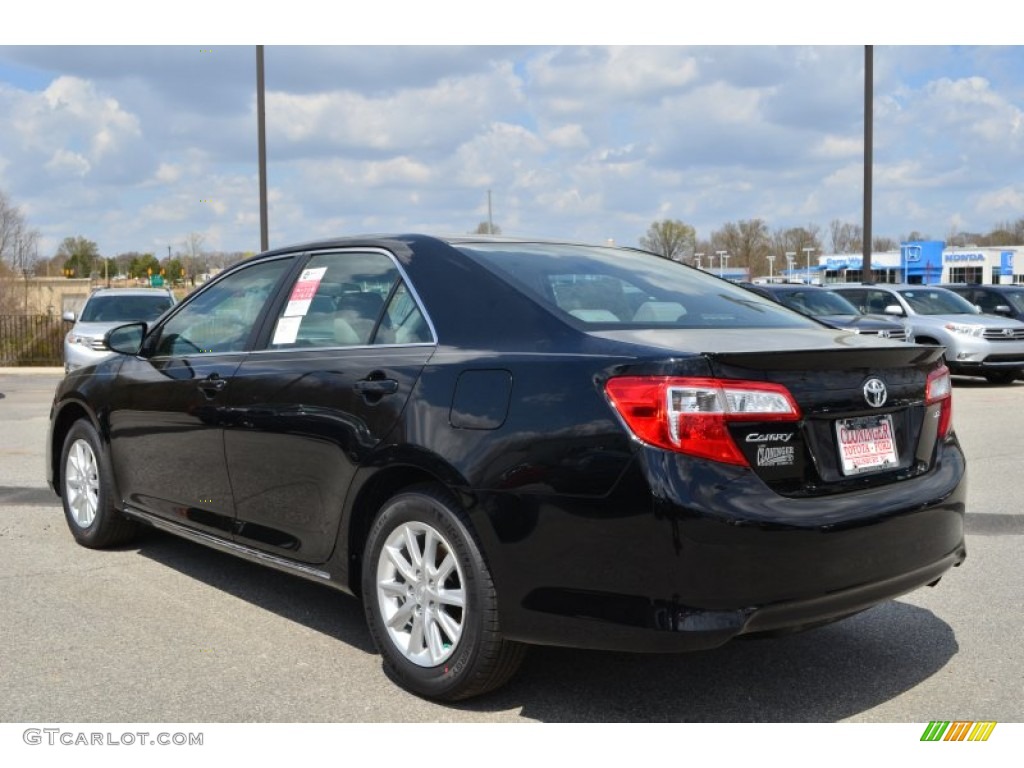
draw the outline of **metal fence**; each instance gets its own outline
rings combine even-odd
[[[63,366],[63,337],[68,329],[58,315],[0,315],[0,366]]]

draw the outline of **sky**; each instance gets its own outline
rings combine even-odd
[[[200,233],[208,250],[259,251],[259,212],[255,46],[264,37],[270,247],[341,235],[385,232],[466,233],[489,218],[506,234],[635,245],[653,221],[678,218],[706,238],[727,222],[762,218],[771,230],[862,221],[864,68],[865,22],[840,37],[779,29],[778,19],[711,34],[736,6],[731,4],[705,27],[652,17],[663,7],[638,0],[628,22],[624,4],[592,26],[557,18],[544,26],[502,23],[501,7],[467,3],[429,20],[397,13],[421,5],[390,4],[374,16],[323,17],[323,4],[291,15],[279,30],[240,29],[223,17],[198,27],[191,18],[141,25],[128,4],[119,18],[143,37],[68,15],[57,30],[42,24],[50,10],[36,10],[40,26],[22,25],[31,35],[0,31],[0,188],[40,233],[40,256],[49,257],[66,236],[85,236],[104,254],[180,251],[189,233]],[[900,239],[915,231],[941,240],[956,231],[985,232],[1024,214],[1024,46],[953,45],[897,34],[874,45],[874,235]],[[907,28],[908,21],[887,17],[886,33]],[[820,7],[796,2],[772,5],[781,11]],[[968,24],[964,39],[980,39]]]

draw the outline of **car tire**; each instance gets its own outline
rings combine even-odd
[[[997,385],[1008,385],[1012,383],[1020,376],[1020,371],[1014,370],[1008,371],[990,371],[985,374],[985,378],[990,384]]]
[[[455,499],[442,486],[426,485],[406,490],[388,500],[381,508],[370,530],[363,556],[362,590],[368,625],[388,676],[408,691],[430,699],[452,701],[473,697],[498,688],[511,678],[522,662],[527,646],[505,639],[500,631],[496,591],[486,562],[467,518]]]
[[[74,423],[65,438],[61,454],[61,495],[66,521],[76,541],[87,548],[103,548],[125,543],[133,537],[137,530],[137,523],[125,518],[114,506],[114,487],[110,461],[96,430],[88,420],[83,419]]]

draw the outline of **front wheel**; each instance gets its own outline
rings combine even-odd
[[[985,374],[985,377],[988,382],[995,385],[1007,385],[1012,383],[1022,372],[1018,370],[1000,371],[990,371]]]
[[[114,506],[113,481],[109,461],[98,434],[90,422],[83,419],[74,423],[65,438],[61,456],[61,497],[68,527],[78,543],[89,548],[103,548],[127,542],[136,532],[136,523],[123,517]]]
[[[422,486],[396,495],[382,507],[370,531],[363,557],[362,589],[369,630],[382,657],[386,674],[409,691],[433,699],[452,701],[479,695],[501,686],[517,671],[526,650],[524,645],[506,640],[500,632],[496,592],[486,563],[470,529],[466,516],[449,493],[439,486]]]

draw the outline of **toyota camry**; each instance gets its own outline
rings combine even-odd
[[[714,648],[738,636],[809,628],[843,618],[937,580],[964,560],[965,460],[953,430],[950,378],[940,349],[834,330],[700,270],[636,250],[536,240],[398,235],[338,239],[269,251],[228,269],[156,321],[125,324],[106,333],[105,344],[117,354],[68,375],[55,392],[48,439],[48,475],[75,540],[89,548],[124,545],[144,524],[348,593],[360,599],[386,674],[413,693],[441,700],[463,699],[494,689],[512,677],[529,644],[656,652]]]

